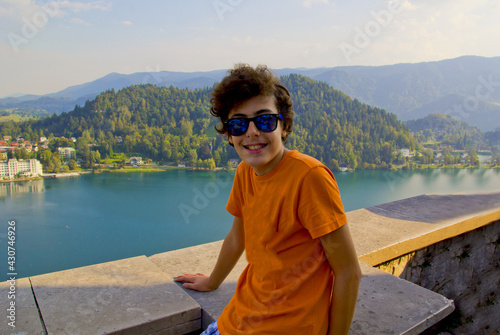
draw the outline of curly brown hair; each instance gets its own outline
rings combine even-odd
[[[282,142],[286,143],[287,135],[292,132],[293,122],[293,104],[288,89],[282,85],[277,75],[264,65],[259,65],[255,69],[246,64],[237,64],[234,68],[228,71],[228,75],[222,79],[222,81],[215,86],[212,92],[212,97],[210,101],[212,106],[210,111],[212,115],[218,117],[221,123],[214,128],[221,134],[227,134],[227,128],[225,123],[228,119],[229,113],[247,100],[260,95],[267,96],[274,96],[279,113],[283,115],[284,120],[283,129],[287,132]]]

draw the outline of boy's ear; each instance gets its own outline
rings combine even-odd
[[[234,145],[232,138],[232,136],[228,134],[227,133],[228,138],[228,142],[232,145]]]

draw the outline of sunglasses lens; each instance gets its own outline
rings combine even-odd
[[[244,134],[248,130],[249,122],[253,121],[258,130],[264,132],[273,132],[277,127],[278,119],[282,119],[281,114],[263,114],[265,115],[260,115],[254,118],[239,118],[231,119],[227,121],[227,128],[230,135],[235,136],[239,136]]]
[[[274,131],[277,127],[277,115],[273,114],[265,114],[267,115],[262,115],[256,118],[254,122],[255,122],[256,126],[260,131],[265,132],[270,132]]]
[[[248,125],[247,119],[239,118],[237,119],[233,119],[229,120],[227,124],[228,128],[228,132],[233,136],[239,136],[243,134],[247,131]]]

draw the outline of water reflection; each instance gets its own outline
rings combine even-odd
[[[5,200],[8,196],[13,197],[17,195],[25,193],[41,193],[45,191],[44,180],[42,179],[38,179],[36,180],[32,180],[20,182],[14,182],[0,183],[0,199]]]
[[[457,176],[462,170],[462,169],[449,168],[447,169],[440,169],[440,172],[446,175],[453,177]]]

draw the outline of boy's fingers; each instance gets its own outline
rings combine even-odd
[[[182,286],[185,288],[189,289],[193,289],[194,288],[194,284],[186,283],[185,282]]]
[[[180,275],[175,278],[186,278],[194,275],[190,274],[182,274],[184,275]]]
[[[186,274],[178,276],[175,278],[173,279],[176,281],[180,281],[191,282],[191,283],[195,281],[197,277],[204,276],[206,276],[200,273],[196,273],[198,274]]]

